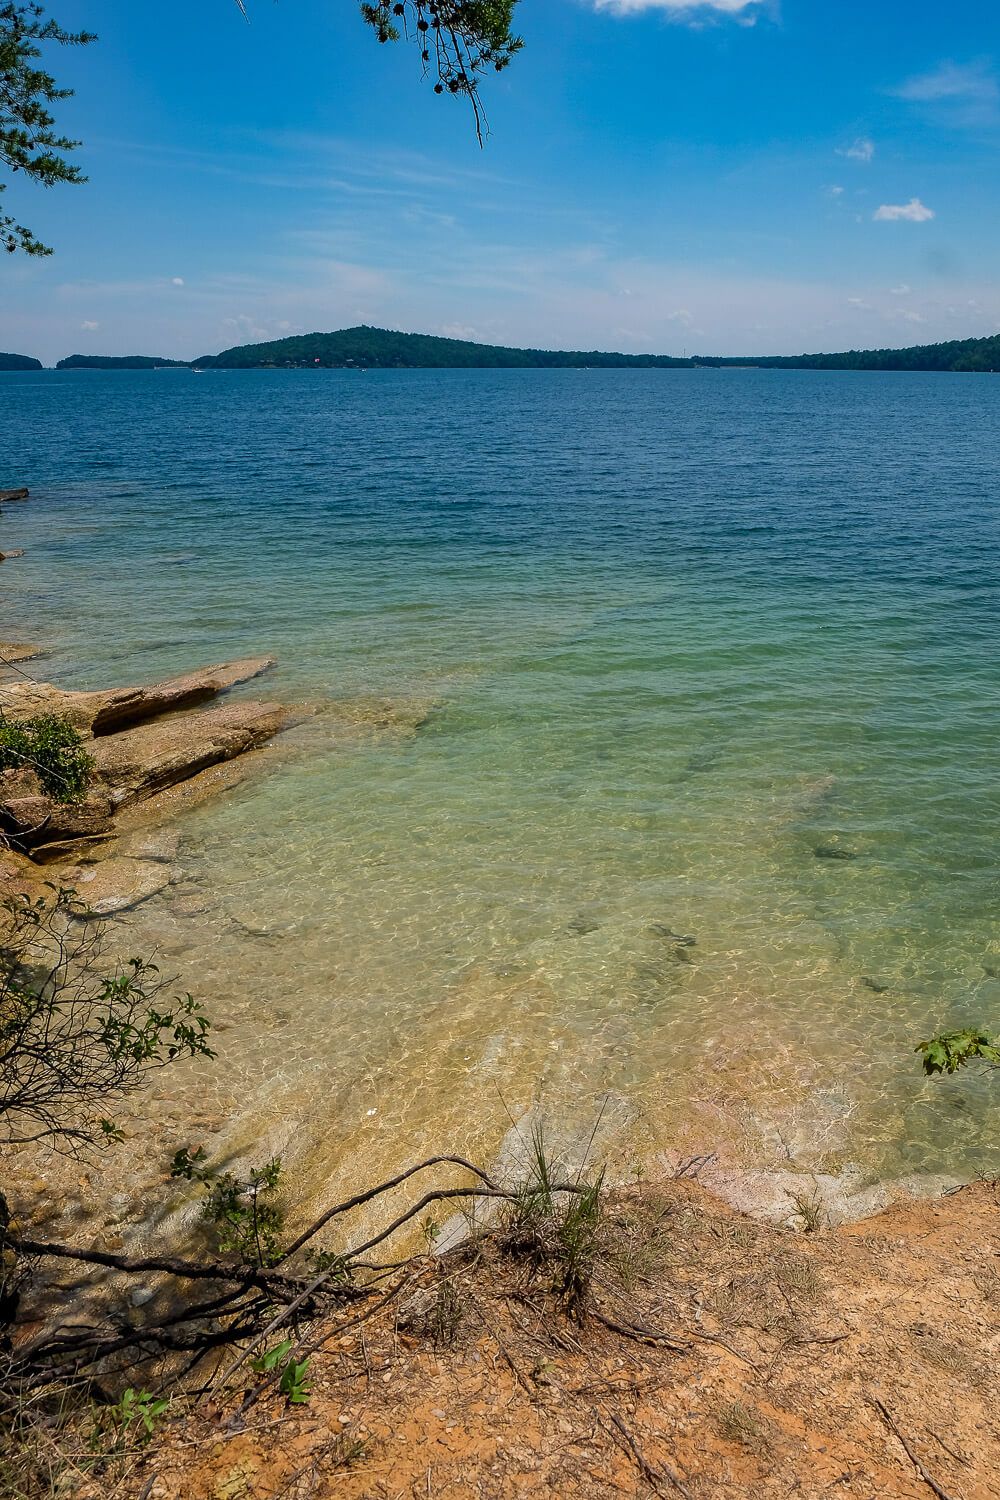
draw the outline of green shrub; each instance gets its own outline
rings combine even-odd
[[[201,1183],[206,1190],[202,1205],[202,1219],[211,1227],[219,1250],[225,1254],[236,1254],[241,1264],[265,1267],[276,1264],[283,1254],[278,1238],[284,1226],[284,1210],[280,1200],[281,1161],[274,1157],[261,1168],[251,1168],[246,1178],[238,1178],[229,1172],[220,1173],[203,1165],[206,1153],[202,1146],[194,1151],[182,1147],[173,1158],[171,1172],[172,1177]]]
[[[88,909],[67,889],[34,901],[18,895],[0,904],[0,1147],[46,1140],[58,1149],[84,1149],[122,1138],[120,1129],[107,1115],[111,1108],[139,1088],[153,1071],[186,1057],[214,1057],[208,1042],[209,1022],[191,995],[168,998],[155,965],[137,958],[105,969],[100,960],[101,926],[84,922]]]
[[[55,714],[44,714],[15,722],[0,718],[0,771],[28,766],[35,771],[44,791],[58,801],[68,803],[80,800],[86,792],[94,761],[84,748],[80,734],[67,718]]]

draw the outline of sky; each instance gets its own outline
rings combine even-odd
[[[763,354],[894,346],[992,334],[1000,329],[1000,6],[979,0],[521,0],[516,15],[525,50],[483,88],[490,135],[480,150],[467,102],[435,95],[409,45],[379,46],[352,0],[247,0],[248,21],[233,0],[52,0],[61,24],[99,32],[91,48],[52,51],[49,66],[76,95],[59,106],[58,125],[79,140],[87,185],[47,190],[15,182],[3,202],[56,250],[47,261],[5,256],[0,267],[0,348],[53,361],[74,352],[192,358],[241,343],[364,324],[514,345],[637,352]]]

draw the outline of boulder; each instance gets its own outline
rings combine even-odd
[[[78,802],[59,803],[44,792],[34,772],[26,767],[0,773],[0,831],[11,835],[24,849],[59,841],[78,840],[106,833],[111,826],[113,811],[112,799],[105,787],[92,784],[84,798]]]
[[[5,552],[0,552],[0,561],[19,558],[24,556],[24,552],[23,549],[15,549]]]
[[[25,487],[19,487],[17,488],[0,490],[0,503],[18,501],[23,501],[29,499],[29,490]]]
[[[259,676],[275,663],[272,657],[254,657],[206,667],[154,684],[99,691],[77,692],[60,689],[50,684],[21,681],[0,686],[0,710],[12,718],[26,718],[42,713],[55,713],[67,717],[80,732],[101,736],[111,735],[162,714],[196,706],[238,684]]]

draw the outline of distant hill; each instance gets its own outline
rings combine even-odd
[[[758,358],[696,358],[694,362],[701,365],[751,366],[769,368],[786,368],[844,370],[975,372],[1000,371],[1000,334],[989,337],[902,348],[790,356],[766,356]]]
[[[364,326],[328,333],[316,333],[233,347],[215,356],[207,355],[192,362],[195,367],[224,369],[329,367],[333,368],[598,367],[663,367],[667,368],[744,367],[862,370],[1000,371],[1000,336],[905,348],[782,356],[693,356],[685,359],[667,355],[610,353],[602,351],[559,351],[511,348],[427,335],[402,333]]]
[[[151,369],[164,367],[187,368],[190,362],[147,356],[104,356],[75,354],[59,361],[55,368],[59,370],[70,369]]]
[[[31,357],[10,353],[0,353],[0,371],[33,371],[42,370],[43,366],[39,360]]]
[[[891,371],[1000,372],[1000,335],[903,348],[776,356],[676,356],[595,351],[559,351],[499,346],[422,334],[401,333],[362,325],[351,329],[292,336],[273,341],[238,346],[188,362],[149,356],[104,356],[75,354],[58,362],[56,369],[152,369],[165,367],[206,369],[315,368],[415,369],[420,368],[715,368],[719,367]],[[16,355],[0,355],[0,369],[42,369],[39,361]]]
[[[665,365],[683,367],[691,362],[669,356],[620,354],[595,351],[586,353],[511,348],[421,334],[408,334],[364,326],[339,331],[293,336],[265,343],[240,346],[192,361],[195,366],[207,368],[300,367],[316,365],[339,368],[358,366],[370,368],[559,367],[601,366],[606,367]]]

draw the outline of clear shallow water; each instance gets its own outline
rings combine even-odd
[[[1000,1098],[985,1078],[923,1083],[911,1048],[938,1024],[996,1023],[1000,1002],[1000,758],[999,735],[1000,382],[968,377],[767,372],[439,372],[74,373],[0,377],[0,480],[32,485],[32,503],[3,513],[3,542],[28,549],[0,578],[0,635],[52,642],[51,676],[92,686],[268,649],[281,659],[269,696],[436,702],[420,731],[353,740],[322,715],[274,753],[272,771],[184,822],[180,882],[140,911],[136,925],[227,1024],[218,1078],[204,1106],[235,1148],[262,1136],[295,1152],[322,1183],[449,1145],[487,1156],[531,1103],[585,1131],[608,1094],[622,1161],[666,1147],[733,1143],[745,1158],[836,1169],[855,1160],[869,1173],[1000,1168]],[[681,948],[662,929],[697,939]]]

